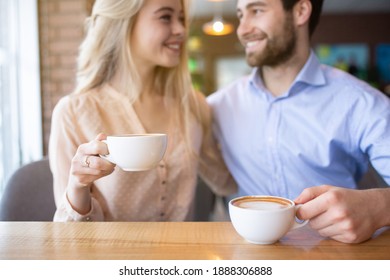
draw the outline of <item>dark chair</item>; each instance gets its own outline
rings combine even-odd
[[[212,219],[213,210],[214,210],[215,201],[215,197],[216,197],[205,182],[199,177],[198,176],[197,188],[196,186],[195,202],[194,221],[208,221]]]
[[[26,165],[17,170],[10,178],[5,188],[0,204],[0,221],[52,221],[56,208],[53,193],[53,178],[50,169],[48,159],[43,159]],[[204,182],[199,178],[198,184],[196,192],[195,215],[194,220],[199,221],[205,221],[209,220],[213,210],[215,196]]]
[[[0,205],[0,221],[52,221],[56,209],[54,200],[53,189],[53,178],[50,169],[48,159],[43,159],[28,164],[16,170],[9,180],[5,188]]]

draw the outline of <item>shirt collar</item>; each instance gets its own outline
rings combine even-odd
[[[299,73],[295,80],[293,84],[300,82],[302,82],[309,85],[316,86],[324,85],[326,83],[326,79],[321,67],[321,64],[314,52],[313,53],[312,49],[309,57],[306,63]]]
[[[320,61],[318,59],[313,50],[311,50],[310,55],[304,66],[299,73],[291,86],[289,91],[294,88],[296,84],[302,83],[313,86],[320,86],[326,84],[326,80],[325,75],[322,70]],[[259,72],[259,68],[257,67],[252,70],[252,71],[249,77],[249,84],[255,87],[264,91],[267,91],[264,85],[263,81]]]
[[[254,86],[258,88],[263,88],[264,86],[264,84],[259,71],[260,69],[258,67],[254,67],[256,68],[253,68],[251,73],[249,77],[249,83]]]

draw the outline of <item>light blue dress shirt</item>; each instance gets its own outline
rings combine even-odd
[[[214,133],[220,144],[227,165],[239,186],[239,195],[275,195],[295,199],[304,188],[326,184],[356,189],[357,182],[367,170],[369,161],[389,185],[390,181],[390,100],[387,96],[345,72],[325,65],[321,65],[312,51],[309,59],[288,91],[280,97],[274,97],[264,86],[256,67],[252,74],[239,80],[209,96],[207,100],[213,111],[214,119]]]

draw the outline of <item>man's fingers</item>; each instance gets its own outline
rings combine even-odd
[[[320,186],[318,187],[314,187],[306,189],[301,194],[295,201],[298,205],[299,204],[303,203],[297,211],[297,216],[299,219],[308,220],[312,219],[328,211],[329,205],[329,199],[327,194],[329,193],[330,186]]]
[[[297,204],[303,204],[321,195],[326,192],[330,189],[330,186],[324,185],[320,186],[318,186],[307,188],[293,201]]]

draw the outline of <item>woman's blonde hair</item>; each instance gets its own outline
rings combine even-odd
[[[76,93],[83,93],[99,87],[109,82],[119,70],[128,74],[120,88],[128,95],[131,102],[135,102],[141,94],[141,83],[138,72],[133,59],[131,47],[131,33],[138,14],[146,0],[96,0],[91,15],[86,21],[87,35],[81,46],[78,61],[77,84]],[[188,69],[188,61],[186,43],[182,48],[180,63],[175,67],[171,68],[157,67],[155,73],[155,81],[154,88],[162,92],[166,102],[174,102],[174,109],[175,119],[182,128],[188,149],[191,145],[190,136],[190,128],[191,118],[195,117],[201,124],[205,132],[207,131],[208,116],[199,110],[199,102],[193,89],[190,75]],[[187,34],[189,29],[188,0],[181,0],[185,20],[184,24]]]

